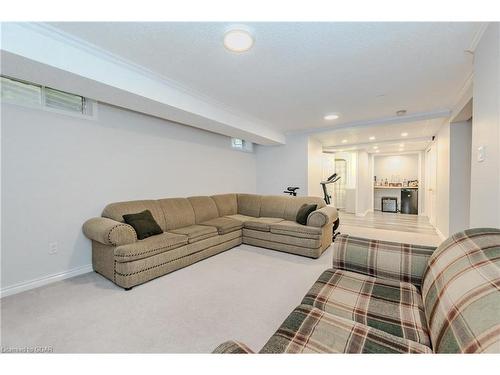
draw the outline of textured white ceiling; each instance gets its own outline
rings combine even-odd
[[[481,25],[477,23],[248,23],[255,37],[255,45],[249,52],[241,54],[228,52],[223,46],[221,38],[231,23],[51,23],[51,25],[131,61],[237,110],[264,121],[277,130],[290,131],[392,116],[398,109],[406,109],[409,114],[450,108],[472,69],[472,56],[464,52],[469,47]],[[343,116],[335,122],[325,122],[322,117],[326,112],[340,112]]]

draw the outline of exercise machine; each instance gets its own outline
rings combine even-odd
[[[327,188],[326,185],[332,184],[338,181],[341,177],[336,174],[338,173],[335,173],[330,176],[325,181],[321,181],[320,183],[322,187],[324,196],[324,199],[327,205],[331,205],[332,196],[328,194]],[[340,233],[335,233],[338,228],[340,223],[340,219],[338,217],[337,219],[333,225],[333,240],[335,240],[335,237]]]
[[[291,196],[297,196],[297,194],[296,190],[300,189],[298,188],[300,187],[287,187],[285,191],[284,192],[285,194],[289,194]]]
[[[324,199],[327,205],[331,204],[331,195],[328,194],[327,190],[326,185],[334,183],[338,181],[341,177],[336,174],[338,173],[335,173],[330,176],[329,176],[327,180],[320,182],[321,185],[323,190],[324,195]]]

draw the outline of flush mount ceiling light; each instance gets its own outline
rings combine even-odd
[[[244,30],[240,29],[233,29],[226,32],[224,36],[224,44],[225,48],[233,52],[243,52],[247,51],[252,48],[253,44],[254,44],[254,40],[252,36],[249,31]]]
[[[347,139],[343,139],[341,142],[343,143],[347,143]]]
[[[400,134],[402,135],[400,136],[404,137],[408,136],[408,133],[406,132],[404,132]]]
[[[329,121],[331,120],[335,120],[339,118],[341,116],[337,113],[331,113],[326,115],[325,114],[324,119]]]
[[[376,139],[375,136],[370,136],[369,139],[371,141],[375,140]]]
[[[379,150],[377,150],[374,152],[378,153],[381,151]]]
[[[377,150],[378,148],[378,146],[373,146],[373,149]]]

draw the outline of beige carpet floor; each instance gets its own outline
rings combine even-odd
[[[260,349],[302,298],[320,274],[331,265],[332,247],[317,260],[250,246],[244,245],[230,250],[127,291],[122,289],[95,273],[90,273],[1,299],[1,347],[18,347],[51,346],[56,353],[67,352],[116,352],[209,353],[224,340],[235,339],[246,343],[254,350]]]
[[[208,353],[225,340],[234,339],[244,342],[255,350],[259,350],[303,297],[321,273],[331,266],[332,246],[318,260],[245,245],[235,248],[127,291],[123,290],[96,273],[90,273],[1,299],[1,344],[2,348],[51,347],[55,353],[93,352],[180,353]],[[371,238],[434,245],[440,242],[437,235],[387,230],[362,226],[341,225],[339,229],[343,233]]]

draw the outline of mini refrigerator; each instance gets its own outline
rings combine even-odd
[[[418,214],[418,189],[401,189],[401,213],[406,214]]]

